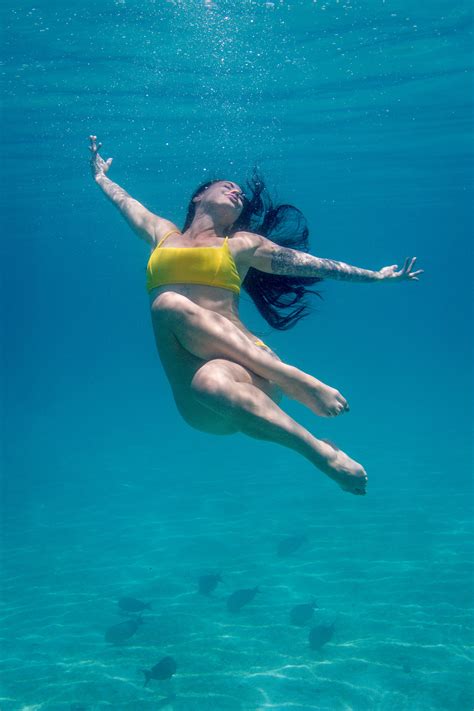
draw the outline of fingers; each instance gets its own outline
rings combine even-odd
[[[417,258],[413,257],[414,258],[406,258],[405,263],[402,271],[405,273],[410,273],[413,268]]]
[[[96,143],[98,137],[94,135],[90,135],[89,137],[90,143],[89,150],[94,154],[95,154],[99,151],[102,146],[102,143]]]
[[[406,258],[402,269],[397,274],[398,277],[407,278],[414,281],[419,281],[418,276],[424,273],[424,270],[412,271],[416,263],[417,257],[411,258]]]
[[[413,268],[415,264],[417,257],[410,258],[411,259],[405,274],[410,280],[419,281],[418,276],[424,273],[424,270],[422,270],[412,271]]]

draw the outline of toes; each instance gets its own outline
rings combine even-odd
[[[344,491],[348,491],[347,492],[357,496],[365,496],[367,492],[363,489],[355,489],[348,487],[342,487]]]
[[[350,489],[351,493],[352,493],[355,495],[362,496],[366,495],[366,489],[362,487],[356,487],[358,488],[354,488]]]
[[[341,485],[341,488],[346,491],[355,495],[366,495],[366,480],[359,480],[361,481],[346,483],[345,485]]]
[[[343,395],[339,393],[338,393],[336,397],[337,401],[345,408],[343,409],[349,409],[349,406],[347,401]]]

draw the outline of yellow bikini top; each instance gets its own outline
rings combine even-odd
[[[171,234],[176,233],[180,234],[178,230],[170,230],[160,241],[148,260],[146,285],[148,291],[160,286],[168,284],[203,284],[227,289],[236,293],[240,293],[241,280],[228,244],[228,236],[221,247],[170,247],[161,249],[162,244]]]

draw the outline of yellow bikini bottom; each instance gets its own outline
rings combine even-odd
[[[267,345],[260,339],[259,339],[254,338],[253,341],[256,346],[263,349],[267,351],[273,356],[279,359],[275,352]]]

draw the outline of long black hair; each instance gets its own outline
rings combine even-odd
[[[242,230],[256,233],[268,238],[279,245],[307,252],[309,248],[309,232],[304,215],[294,206],[287,204],[274,205],[262,177],[255,169],[252,175],[246,182],[244,206],[238,219],[231,227],[230,234]],[[321,297],[320,292],[307,288],[322,279],[314,277],[301,277],[271,274],[250,268],[243,282],[242,286],[250,296],[264,319],[276,330],[285,330],[291,328],[302,318],[310,313],[307,297],[310,293]],[[210,186],[221,180],[211,180],[201,185],[194,191],[189,204],[185,221],[182,231],[188,229],[195,215],[196,207],[194,199]]]

